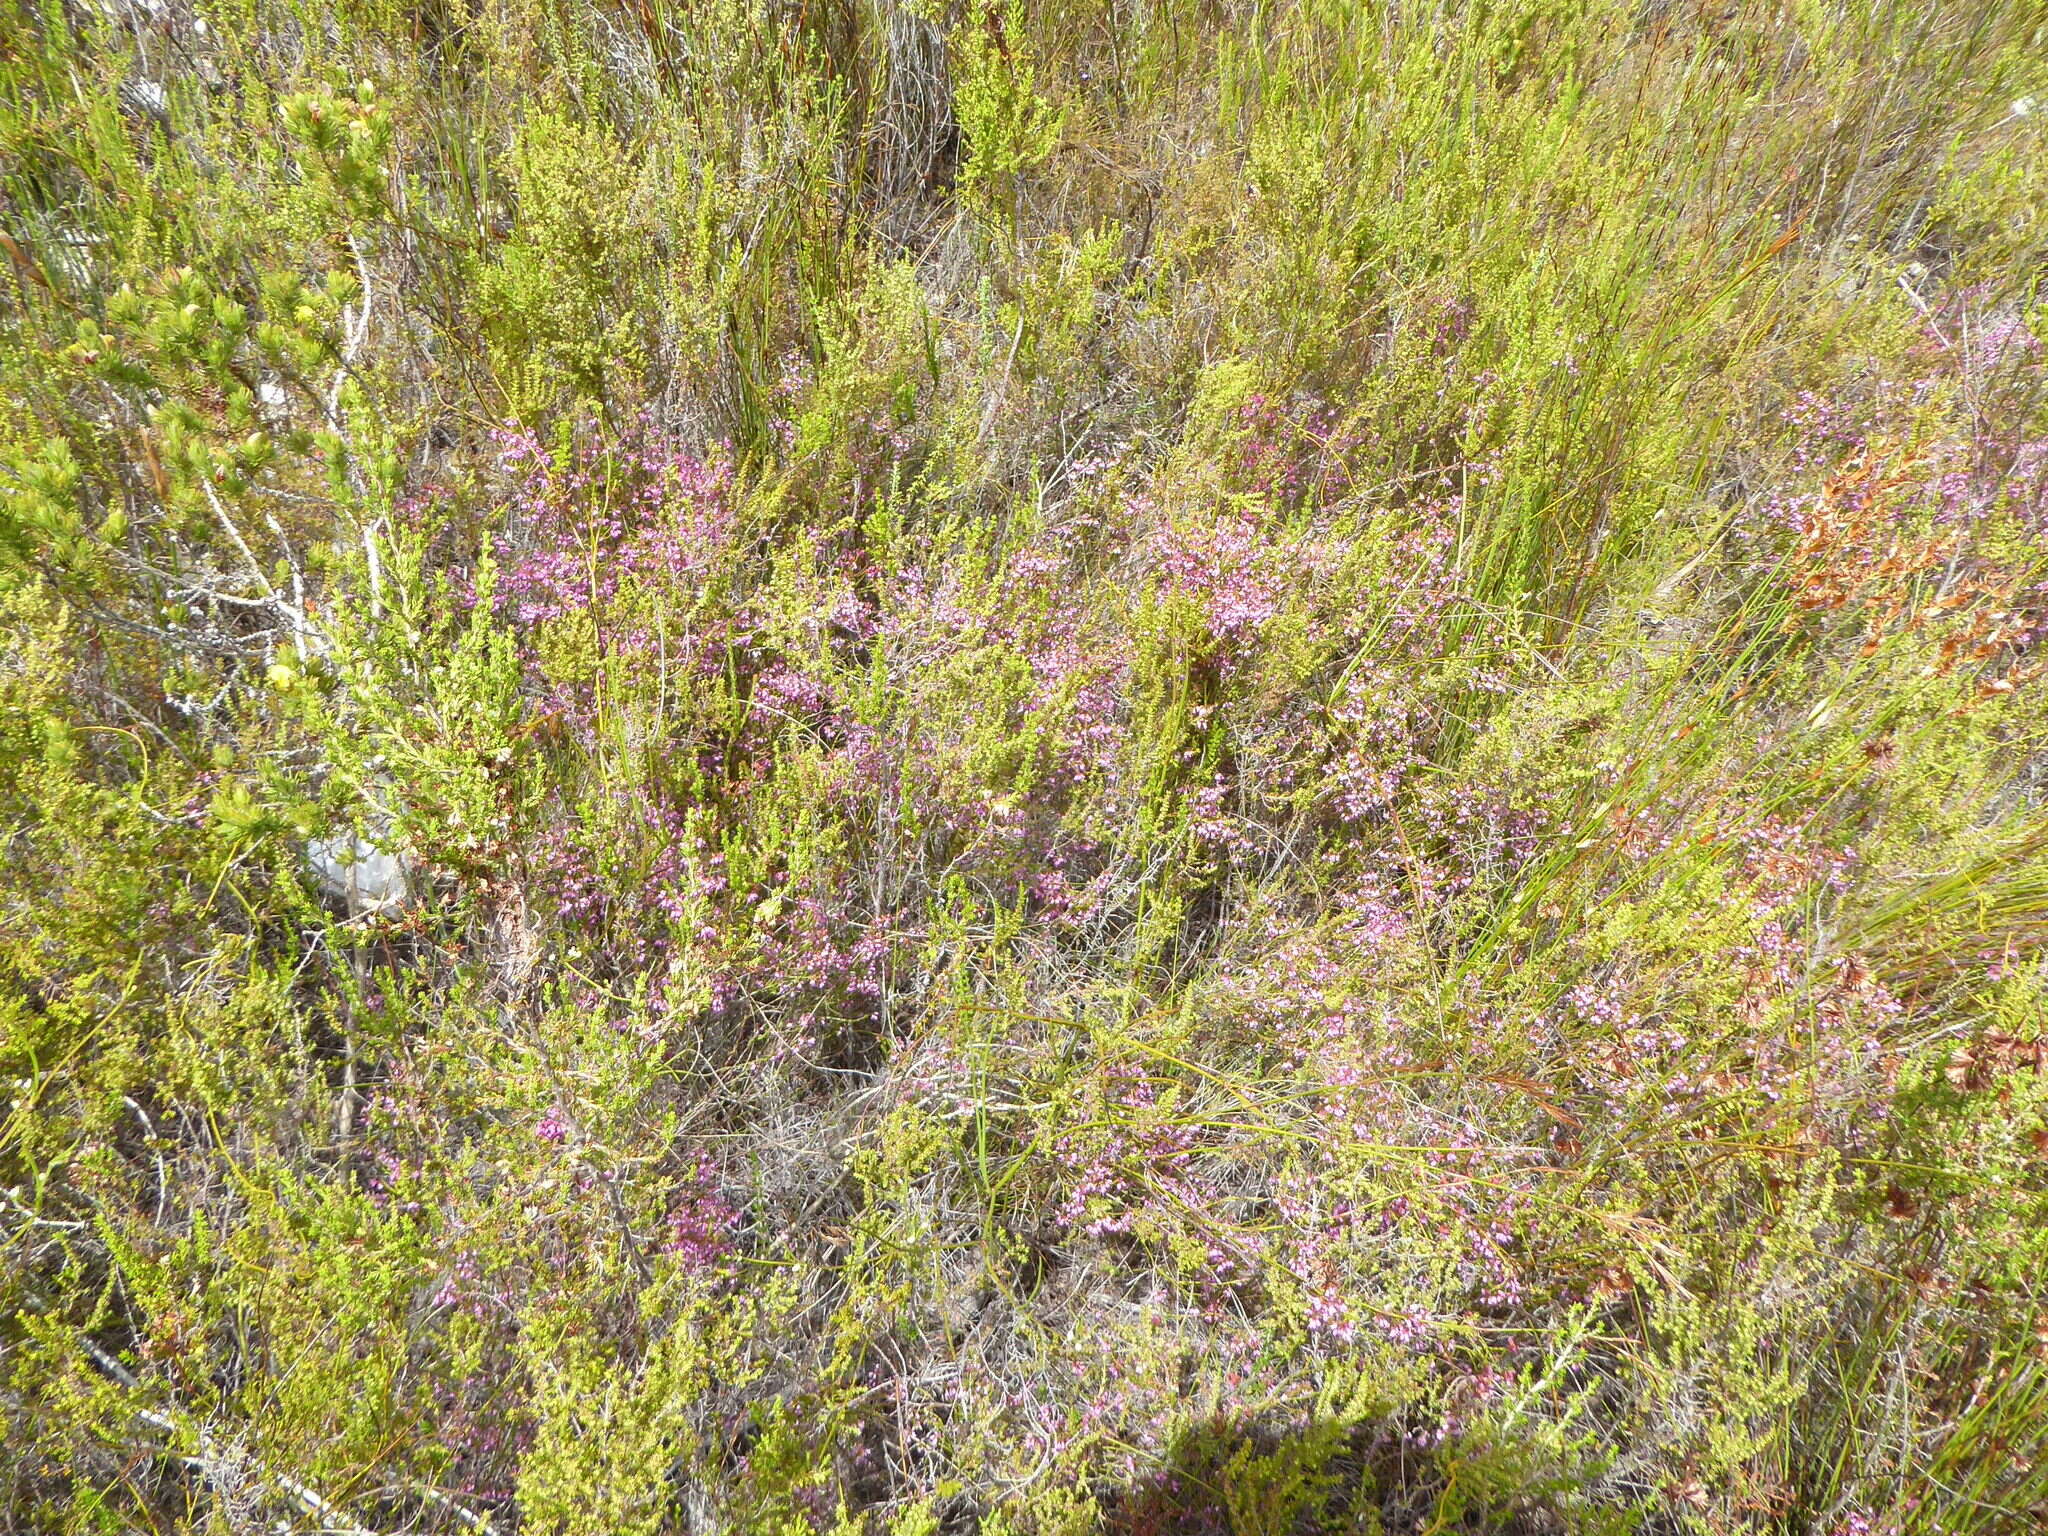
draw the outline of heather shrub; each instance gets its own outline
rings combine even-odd
[[[1310,1536],[1314,1532],[1994,1536],[2048,1521],[2045,643],[2048,639],[2048,344],[2039,292],[2048,82],[2029,5],[1276,4],[387,4],[14,4],[0,51],[0,1525],[26,1530]]]

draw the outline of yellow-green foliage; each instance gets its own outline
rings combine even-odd
[[[0,1528],[29,1531],[1100,1536],[1523,1533],[1994,1536],[2048,1527],[2048,717],[2048,316],[2039,287],[2048,186],[2048,30],[2028,0],[1643,5],[1615,0],[862,0],[844,5],[216,0],[113,10],[20,0],[0,20]]]
[[[643,343],[645,313],[635,302],[640,269],[650,256],[635,208],[643,196],[635,165],[606,132],[542,111],[522,123],[512,165],[518,219],[510,237],[476,276],[476,293],[497,375],[505,381],[514,415],[526,420],[557,400],[564,388],[589,399],[605,400],[609,387],[629,398]]]

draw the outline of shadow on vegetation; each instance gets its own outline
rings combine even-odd
[[[1317,1536],[1344,1531],[1380,1535],[1558,1536],[1590,1529],[1621,1531],[1632,1528],[1624,1517],[1588,1524],[1581,1509],[1568,1518],[1556,1497],[1570,1483],[1531,1449],[1498,1442],[1444,1441],[1438,1443],[1387,1418],[1358,1423],[1326,1420],[1284,1425],[1247,1422],[1225,1414],[1181,1434],[1162,1468],[1131,1483],[1097,1495],[1106,1536]]]

